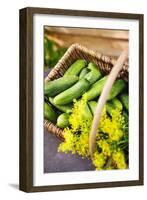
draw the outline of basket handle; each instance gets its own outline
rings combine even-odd
[[[91,129],[89,139],[89,149],[91,157],[92,157],[95,150],[96,140],[96,135],[98,128],[101,115],[103,108],[105,104],[110,91],[118,75],[118,74],[122,68],[124,63],[126,60],[128,56],[128,49],[127,49],[123,51],[116,62],[109,75],[104,87],[97,104],[95,114],[93,120]]]

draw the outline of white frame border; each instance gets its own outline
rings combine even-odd
[[[58,15],[40,14],[34,14],[33,17],[33,73],[33,89],[34,93],[33,98],[33,115],[34,117],[33,126],[33,185],[35,186],[72,184],[91,183],[98,182],[96,183],[105,182],[125,181],[134,180],[139,180],[139,105],[139,48],[139,21],[132,19],[121,19],[93,17],[65,16]],[[58,26],[77,27],[77,23],[79,27],[93,28],[129,30],[129,98],[130,107],[129,114],[129,139],[131,143],[129,141],[129,169],[125,170],[99,171],[70,172],[58,173],[52,173],[44,174],[43,171],[43,128],[43,71],[43,31],[44,25],[53,26]]]

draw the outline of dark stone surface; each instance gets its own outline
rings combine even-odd
[[[57,152],[58,145],[60,144],[60,141],[53,135],[45,130],[44,133],[44,173],[55,172],[66,172],[79,171],[83,171],[94,170],[94,168],[91,163],[91,161],[87,159],[83,159],[79,156],[77,155],[61,153]]]
[[[91,161],[87,159],[83,159],[79,156],[77,155],[61,153],[57,152],[58,145],[59,145],[61,141],[60,141],[53,135],[45,130],[44,131],[44,173],[55,172],[66,172],[79,171],[83,171],[94,170],[94,168],[91,163]],[[49,71],[44,74],[44,77],[46,77]]]

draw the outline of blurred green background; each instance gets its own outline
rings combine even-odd
[[[60,47],[56,42],[52,40],[47,38],[47,36],[45,36],[44,39],[44,61],[45,71],[46,71],[50,68],[54,67],[58,61],[60,59],[67,49],[68,48],[62,47]]]

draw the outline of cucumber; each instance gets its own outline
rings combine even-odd
[[[81,59],[77,60],[67,69],[67,70],[64,75],[64,77],[71,75],[78,75],[81,71],[84,67],[85,69],[86,64],[85,60]]]
[[[120,110],[124,109],[123,108],[123,106],[120,100],[116,98],[112,99],[111,101],[114,107]]]
[[[95,101],[89,101],[88,103],[90,110],[91,111],[93,116],[94,116],[96,110],[97,104],[97,102]],[[106,109],[106,105],[105,104],[103,109],[105,110]]]
[[[93,63],[89,63],[88,65],[88,69],[92,70],[87,74],[85,75],[85,79],[86,79],[91,83],[89,84],[93,84],[94,83],[102,77],[101,73],[97,66]]]
[[[54,123],[55,123],[57,118],[57,114],[55,112],[52,108],[51,106],[50,106],[46,103],[44,103],[44,115],[45,119],[46,119]]]
[[[72,106],[72,104],[60,105],[56,105],[54,102],[53,98],[51,97],[49,97],[49,102],[59,110],[64,112],[67,113],[71,113],[72,111],[73,104]]]
[[[106,104],[106,108],[107,112],[111,115],[112,113],[112,109],[113,111],[116,107],[117,108],[121,110],[123,109],[123,107],[120,101],[116,98],[115,98],[112,100],[107,102]],[[89,101],[88,104],[93,115],[94,115],[96,109],[97,103],[96,101]]]
[[[107,79],[107,76],[104,77],[92,85],[88,91],[87,92],[87,99],[88,101],[93,99],[99,96],[102,90]]]
[[[115,108],[113,104],[111,103],[113,102],[107,102],[106,105],[106,110],[109,115],[112,116],[112,113]]]
[[[86,104],[84,109],[83,109],[81,114],[83,118],[87,120],[92,119],[92,114],[87,103]]]
[[[121,79],[117,79],[114,83],[111,90],[107,100],[110,100],[117,96],[118,94],[122,92],[122,91],[126,86],[126,85],[125,81]]]
[[[107,80],[108,76],[106,76],[104,77],[92,85],[91,87],[87,92],[87,100],[91,100],[99,96],[100,95]],[[121,79],[118,79],[118,81],[117,79],[113,85],[107,100],[110,100],[117,96],[125,87],[126,85],[125,81]]]
[[[101,73],[99,69],[96,64],[95,64],[91,62],[90,62],[87,67],[88,69],[92,71],[96,70],[97,71],[98,70],[101,75]]]
[[[80,80],[74,85],[70,88],[59,94],[54,98],[54,103],[57,105],[63,105],[73,102],[73,99],[76,99],[80,97],[89,89],[90,84],[86,79],[82,79]]]
[[[107,102],[106,105],[106,109],[109,114],[112,115],[112,111],[115,109],[117,109],[122,110],[123,108],[122,103],[116,98],[112,99],[112,100]]]
[[[128,113],[124,110],[123,109],[123,114],[125,122],[127,125],[129,122],[129,118]]]
[[[45,83],[44,90],[44,94],[48,96],[48,97],[52,97],[67,89],[77,82],[78,81],[78,77],[76,76],[69,76],[65,77],[62,77],[58,79]]]
[[[124,107],[128,112],[129,109],[129,97],[127,93],[122,93],[120,96],[121,101]]]
[[[88,104],[91,111],[93,115],[95,114],[96,106],[97,106],[97,102],[95,101],[89,101]]]
[[[81,79],[85,77],[85,76],[89,71],[89,69],[87,68],[83,68],[85,69],[82,69],[81,73],[80,71],[79,79]]]
[[[69,126],[69,115],[66,113],[64,113],[60,115],[59,116],[57,119],[57,126],[61,128],[65,128],[65,127]]]

